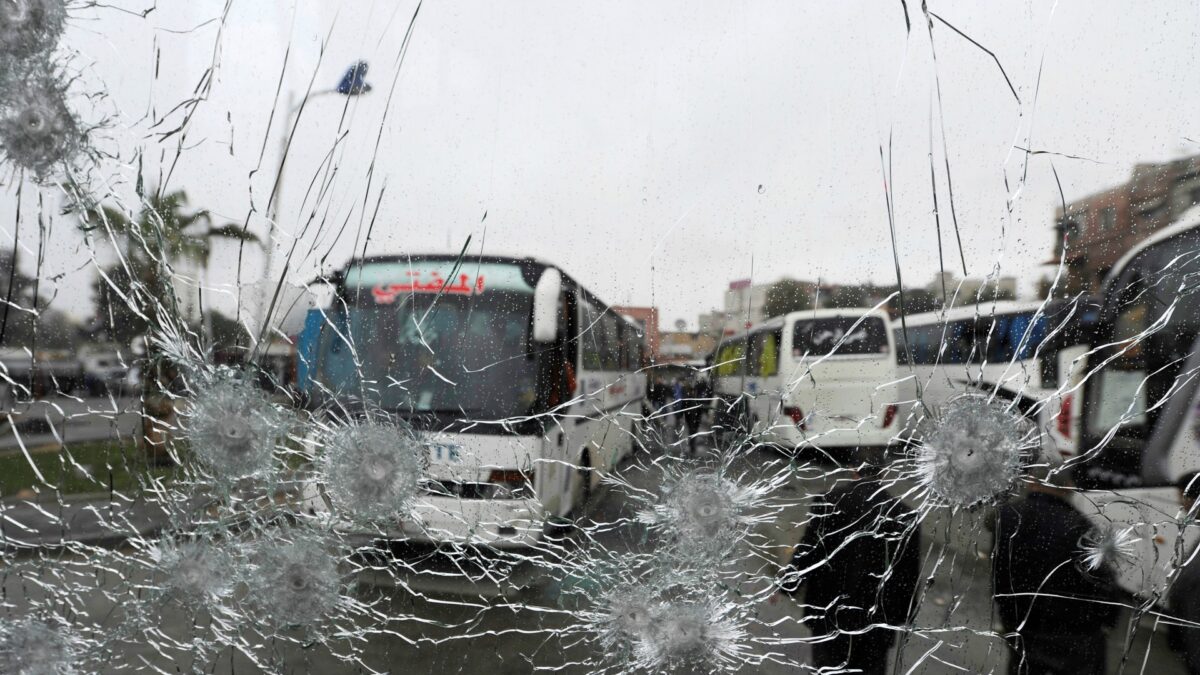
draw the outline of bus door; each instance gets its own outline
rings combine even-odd
[[[754,433],[768,433],[774,425],[785,423],[782,419],[782,395],[784,387],[780,377],[780,350],[782,334],[782,327],[754,332],[750,335],[746,360],[746,382],[745,387]]]
[[[577,450],[586,440],[578,422],[581,407],[577,400],[583,387],[580,378],[578,323],[576,316],[576,293],[574,288],[567,285],[560,296],[558,320],[558,336],[543,361],[544,375],[541,379],[545,389],[544,400],[548,412],[543,456],[546,460],[538,470],[545,475],[542,500],[558,515],[567,515],[574,506],[570,498],[579,474],[575,469],[578,458]]]

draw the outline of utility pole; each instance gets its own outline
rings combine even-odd
[[[360,60],[349,67],[336,87],[313,93],[300,103],[296,103],[294,93],[289,89],[287,104],[287,112],[279,146],[279,161],[274,182],[267,207],[267,216],[269,227],[267,239],[264,243],[266,247],[266,258],[263,279],[268,281],[273,278],[273,265],[275,246],[274,240],[277,226],[284,182],[284,175],[290,142],[297,122],[296,117],[306,104],[316,98],[336,94],[349,97],[361,95],[371,91],[371,85],[364,80],[369,66],[366,61]],[[268,318],[266,314],[269,308],[263,305],[260,309],[264,325]]]

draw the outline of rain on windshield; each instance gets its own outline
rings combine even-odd
[[[421,0],[0,0],[0,673],[1200,673],[1200,141],[1193,5],[1179,0],[1142,5],[1054,0],[1008,3],[426,3]]]

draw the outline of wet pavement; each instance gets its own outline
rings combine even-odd
[[[376,605],[391,620],[370,638],[347,647],[359,652],[363,663],[381,672],[525,673],[542,669],[575,674],[592,670],[577,664],[588,655],[589,646],[563,632],[574,620],[563,607],[556,584],[533,565],[513,570],[523,586],[509,603],[482,586],[443,576],[402,575],[400,584],[391,583],[389,574],[360,575],[353,594]],[[924,589],[913,633],[900,637],[902,659],[891,672],[919,673],[1006,672],[1008,650],[995,633],[999,630],[990,601],[990,539],[986,512],[965,512],[952,517],[935,513],[922,524]],[[826,467],[802,465],[776,451],[762,447],[743,455],[734,470],[762,471],[793,463],[793,479],[779,489],[780,515],[757,530],[767,543],[760,556],[783,563],[800,537],[809,504],[833,484]],[[1125,612],[1109,640],[1109,672],[1182,673],[1177,659],[1165,646],[1165,630],[1155,633],[1146,619],[1130,634],[1130,614]],[[120,672],[134,664],[185,671],[200,667],[207,672],[254,672],[257,666],[242,654],[227,648],[218,655],[193,655],[184,649],[166,656],[131,637],[110,672]],[[611,551],[645,552],[651,544],[645,537],[631,536],[633,505],[606,487],[595,494],[588,516],[592,522],[625,524],[595,529],[595,543]],[[107,573],[97,564],[93,592],[77,596],[81,611],[118,633],[131,623],[120,600],[123,590],[147,581],[136,572]],[[758,622],[751,625],[758,636],[786,641],[809,635],[800,622],[801,611],[793,599],[777,595],[754,608]],[[323,648],[280,640],[270,645],[267,658],[290,672],[354,672]],[[197,614],[168,603],[157,606],[153,629],[185,645],[197,634]],[[621,472],[636,489],[655,490],[662,477],[644,454],[623,466]],[[45,591],[17,575],[7,575],[4,587],[9,604],[38,604]],[[807,644],[782,644],[773,649],[781,660],[806,660]],[[746,673],[791,673],[796,668],[769,662],[743,668]],[[763,560],[744,556],[745,565],[761,565]],[[85,575],[89,564],[78,561]]]

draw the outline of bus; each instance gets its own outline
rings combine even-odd
[[[1073,400],[1082,374],[1078,358],[1086,349],[1078,345],[1082,339],[1086,303],[996,301],[906,316],[904,323],[893,323],[898,371],[905,379],[906,398],[915,401],[919,397],[923,407],[904,411],[910,432],[926,410],[932,411],[958,395],[973,391],[984,392],[1015,403],[1016,407],[1038,425],[1048,453],[1060,462],[1075,454],[1075,432],[1079,411]]]
[[[1120,585],[1143,598],[1161,598],[1174,570],[1195,544],[1197,527],[1183,528],[1177,481],[1200,468],[1200,238],[1200,218],[1192,217],[1158,232],[1127,253],[1110,270],[1103,283],[1099,319],[1089,332],[1086,357],[1088,374],[1082,388],[1079,455],[1067,465],[1079,490],[1074,503],[1101,526],[1125,531],[1132,543],[1134,563],[1118,570]]]
[[[505,549],[536,545],[551,523],[581,514],[604,472],[612,471],[634,448],[634,429],[646,391],[641,330],[555,266],[531,259],[490,256],[410,255],[357,258],[327,281],[334,288],[329,306],[311,310],[299,342],[298,384],[314,409],[377,409],[406,421],[424,439],[429,454],[425,490],[414,517],[386,534],[393,540],[482,544]],[[327,509],[314,484],[306,489],[307,507],[317,512]]]
[[[813,448],[887,447],[898,427],[897,416],[900,391],[896,382],[895,347],[887,313],[871,308],[835,308],[794,312],[772,319],[720,341],[713,354],[712,377],[719,425],[743,427],[762,441],[790,449]]]

